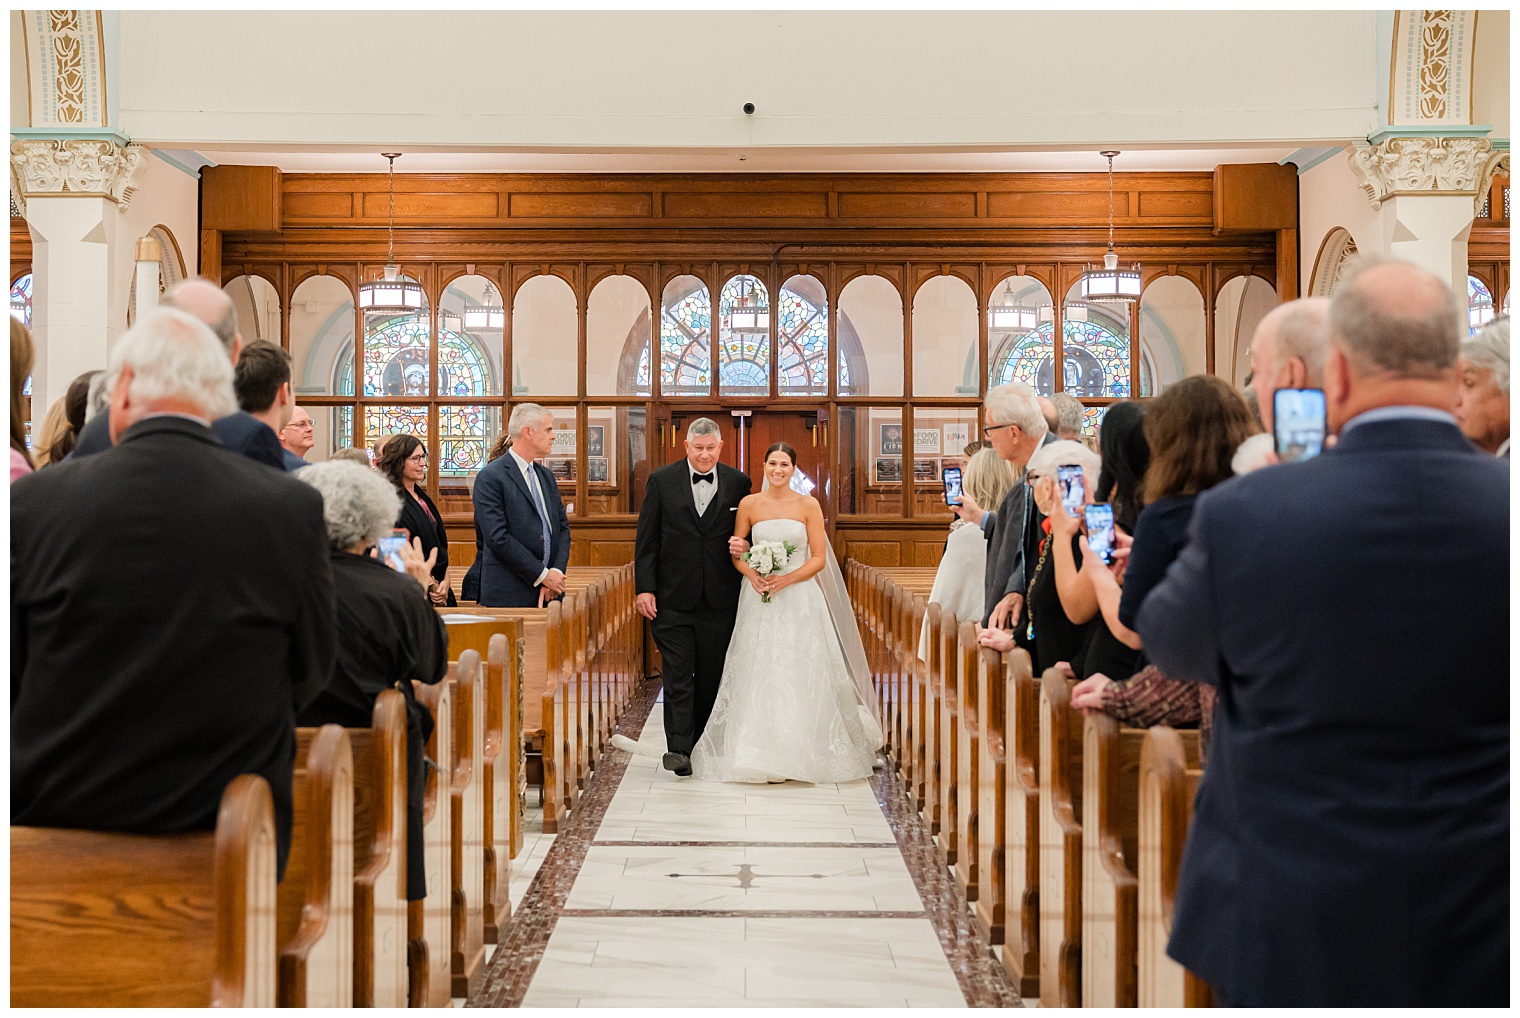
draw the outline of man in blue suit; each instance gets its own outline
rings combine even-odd
[[[537,607],[563,596],[570,544],[569,523],[554,478],[544,466],[533,461],[549,454],[553,440],[553,417],[544,407],[533,403],[517,404],[509,419],[508,432],[514,439],[506,454],[490,462],[477,476],[474,487],[475,524],[481,539],[479,605],[493,607]]]
[[[1502,1006],[1508,1003],[1509,467],[1470,445],[1453,418],[1460,324],[1458,303],[1444,282],[1408,264],[1385,262],[1363,266],[1333,296],[1325,380],[1329,426],[1339,443],[1316,459],[1263,469],[1199,496],[1186,549],[1142,606],[1137,623],[1147,656],[1169,676],[1217,685],[1219,697],[1211,750],[1182,864],[1169,954],[1213,985],[1223,1004],[1235,1006]]]

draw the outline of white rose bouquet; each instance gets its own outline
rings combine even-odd
[[[775,575],[783,570],[797,549],[789,542],[770,541],[757,543],[741,556],[742,560],[762,576]],[[762,595],[762,603],[769,603],[772,599],[768,593]]]

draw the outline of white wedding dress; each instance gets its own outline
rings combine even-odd
[[[713,713],[691,754],[694,777],[714,781],[761,782],[789,779],[813,783],[836,783],[870,776],[882,740],[870,684],[857,630],[847,607],[833,611],[821,583],[839,583],[837,596],[843,595],[842,580],[832,559],[818,578],[783,588],[766,604],[746,579]],[[752,543],[789,541],[796,549],[782,574],[797,569],[809,559],[807,526],[800,520],[780,519],[757,522],[750,535]],[[855,643],[847,654],[846,640]]]

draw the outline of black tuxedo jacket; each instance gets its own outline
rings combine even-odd
[[[1510,465],[1475,450],[1453,423],[1400,419],[1359,424],[1318,458],[1259,470],[1198,495],[1185,548],[1140,606],[1137,623],[1147,657],[1171,677],[1216,685],[1219,698],[1210,751],[1179,876],[1169,954],[1208,981],[1231,1006],[1489,1006],[1507,1003],[1509,980]]]
[[[319,694],[332,676],[336,651],[334,588],[321,497],[313,488],[222,448],[209,429],[181,417],[155,417],[136,423],[113,449],[20,478],[11,488],[12,595],[11,802],[12,824],[153,833],[214,828],[224,786],[242,772],[267,778],[275,805],[281,865],[289,848],[296,713]]]
[[[734,568],[727,544],[733,535],[738,503],[751,492],[752,482],[746,474],[720,463],[716,466],[717,488],[702,517],[696,511],[689,461],[684,458],[651,473],[638,522],[635,555],[637,593],[655,593],[658,609],[692,610],[702,605],[729,612],[736,611],[743,576]]]
[[[477,476],[474,487],[474,518],[481,537],[479,602],[482,606],[505,607],[537,607],[539,592],[535,582],[545,567],[540,519],[530,491],[510,451],[487,464]],[[541,464],[533,463],[548,514],[550,547],[548,567],[566,571],[571,539],[568,520],[557,485],[551,473]]]
[[[285,458],[285,452],[276,433],[262,422],[242,410],[212,422],[211,429],[217,440],[234,452],[283,471],[291,469]],[[112,448],[107,413],[102,412],[90,420],[81,431],[79,440],[68,458],[78,459]]]

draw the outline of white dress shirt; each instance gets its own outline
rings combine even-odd
[[[536,471],[532,469],[532,462],[524,459],[516,453],[515,448],[509,447],[508,451],[514,461],[531,493],[535,494],[544,507],[547,513],[547,503]],[[534,586],[541,585],[550,570],[544,568],[534,582]]]
[[[716,492],[716,483],[717,469],[715,464],[709,472],[713,476],[713,481],[704,481],[692,484],[694,503],[699,517],[704,513]],[[695,469],[688,459],[688,484],[691,478],[702,472]]]

